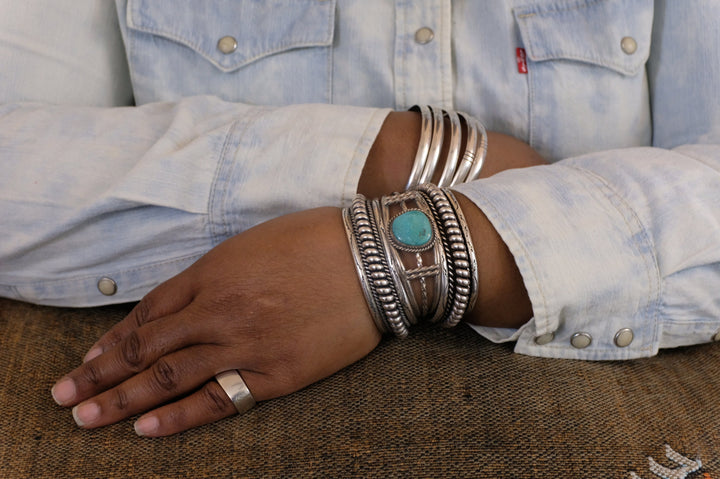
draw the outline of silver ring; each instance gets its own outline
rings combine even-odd
[[[239,413],[242,414],[253,408],[256,402],[246,384],[237,370],[230,370],[219,373],[214,377],[233,403]]]

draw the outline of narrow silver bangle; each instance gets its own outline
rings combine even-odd
[[[383,240],[378,229],[378,219],[371,206],[373,202],[367,201],[363,195],[356,195],[350,207],[344,210],[346,230],[353,254],[362,288],[372,316],[376,325],[381,332],[391,332],[400,337],[406,337],[408,333],[408,322],[403,305],[399,299],[398,293]]]
[[[353,260],[363,293],[374,323],[379,331],[383,334],[387,332],[383,319],[383,313],[378,310],[377,303],[370,289],[369,280],[362,262],[362,257],[358,245],[358,240],[355,236],[354,228],[350,216],[350,208],[343,209],[343,220],[349,245],[351,249]]]
[[[444,111],[438,107],[430,107],[433,123],[432,139],[430,145],[424,170],[418,184],[422,184],[431,182],[439,161],[444,139]]]
[[[416,105],[409,109],[411,111],[420,112],[422,121],[421,126],[421,133],[417,151],[413,165],[406,187],[408,189],[419,184],[420,180],[424,172],[432,139],[433,127],[432,115],[430,109],[425,105]]]
[[[389,242],[389,237],[390,233],[387,230],[387,224],[380,206],[380,202],[376,201],[371,204],[377,220],[377,224],[379,235],[383,243],[383,247],[387,255],[390,273],[394,282],[399,302],[399,307],[403,308],[408,325],[412,325],[417,324],[418,320],[417,311],[414,307],[414,296],[412,296],[412,292],[408,290],[405,283],[402,278],[402,272],[404,268],[400,260],[395,253],[394,249]],[[397,331],[402,331],[402,328],[395,328],[394,333],[398,335]]]
[[[445,166],[442,174],[438,182],[438,186],[441,187],[449,186],[455,172],[459,158],[462,138],[462,127],[457,112],[450,110],[447,114],[450,121],[450,144]]]
[[[467,295],[463,308],[452,312],[450,317],[446,321],[444,325],[447,327],[452,327],[456,325],[468,311],[471,311],[474,307],[479,290],[479,276],[476,256],[468,225],[461,208],[453,192],[449,190],[445,190],[447,199],[455,211],[458,223],[460,227],[460,231],[447,231],[453,234],[461,233],[463,237],[464,251],[467,255],[466,259],[462,257],[462,248],[453,253],[453,262],[458,271],[463,270],[470,272],[468,278],[470,282],[467,293],[459,283],[456,287],[456,295]]]
[[[475,157],[478,145],[478,135],[477,126],[470,115],[467,115],[459,112],[459,116],[466,121],[465,122],[467,132],[465,148],[463,155],[457,167],[455,175],[450,184],[452,186],[466,181],[467,175],[475,161]]]
[[[487,132],[485,126],[478,120],[472,117],[472,120],[475,124],[477,128],[480,142],[479,147],[479,151],[476,151],[474,161],[472,166],[468,173],[464,182],[469,182],[477,179],[480,175],[486,156],[487,156],[488,140]]]
[[[419,185],[431,182],[438,166],[443,145],[445,141],[445,116],[450,120],[450,134],[448,152],[444,168],[437,184],[441,188],[471,181],[479,177],[487,155],[488,136],[485,126],[478,120],[467,114],[425,105],[414,105],[409,111],[421,112],[421,132],[415,159],[406,186],[406,190]],[[460,157],[463,135],[465,139],[465,146]],[[463,134],[463,121],[465,125],[465,134]]]

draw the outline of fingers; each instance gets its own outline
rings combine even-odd
[[[114,326],[106,333],[90,348],[83,361],[87,362],[99,356],[104,352],[109,350],[128,336],[131,332],[148,323],[182,310],[193,300],[192,289],[186,274],[172,278],[155,288],[142,299],[125,318]]]
[[[162,356],[190,345],[203,343],[207,335],[207,329],[212,327],[205,323],[192,323],[189,317],[193,313],[184,313],[166,317],[161,321],[148,323],[143,327],[132,331],[109,351],[83,364],[59,381],[51,391],[56,403],[65,406],[72,406],[83,400],[96,395],[145,370],[156,362]],[[190,322],[191,328],[185,325]]]
[[[135,424],[135,430],[138,435],[152,437],[171,435],[199,426],[211,423],[236,414],[237,410],[219,384],[213,380],[205,384],[200,390],[185,398],[157,409],[140,417]]]
[[[217,370],[224,368],[218,364],[226,362],[228,351],[224,348],[212,345],[203,345],[186,348],[162,357],[146,370],[134,376],[113,388],[77,405],[73,410],[73,415],[79,426],[92,428],[114,423],[133,415],[146,411],[195,390],[212,378]],[[214,401],[216,406],[222,405],[222,401]],[[225,397],[229,403],[229,398]]]

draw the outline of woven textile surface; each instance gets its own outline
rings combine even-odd
[[[703,461],[703,468],[687,477],[720,479],[720,343],[662,352],[658,357],[628,362],[586,362],[532,358],[514,354],[511,346],[490,344],[463,326],[453,330],[421,329],[403,341],[387,339],[368,357],[333,376],[291,396],[261,403],[248,413],[169,438],[149,439],[136,437],[130,420],[95,431],[77,429],[68,410],[56,406],[48,393],[54,381],[74,367],[97,338],[130,310],[128,306],[79,310],[42,307],[0,299],[0,478],[307,477],[354,477],[591,478],[628,478],[632,470],[641,478],[656,478],[648,469],[648,456],[670,469],[678,465],[665,458],[665,443],[686,457]]]

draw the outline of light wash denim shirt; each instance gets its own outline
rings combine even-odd
[[[272,0],[116,0],[30,0],[0,4],[0,295],[41,304],[84,306],[138,300],[153,287],[182,270],[221,241],[271,217],[314,206],[347,204],[354,193],[363,163],[388,111],[421,103],[468,111],[489,127],[525,140],[554,164],[510,171],[457,188],[483,209],[513,253],[532,301],[534,318],[519,330],[475,328],[492,341],[516,341],[515,351],[538,356],[587,359],[625,359],[654,355],[658,350],[720,339],[720,3],[712,0],[453,0]]]

